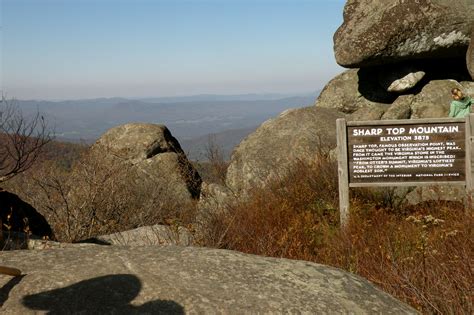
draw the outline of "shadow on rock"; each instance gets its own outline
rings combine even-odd
[[[395,101],[398,96],[397,94],[391,93],[383,89],[379,82],[378,73],[379,69],[376,67],[369,68],[362,68],[358,70],[358,74],[359,82],[358,92],[365,98],[370,101],[375,102],[386,104],[391,104]]]
[[[173,301],[165,300],[156,300],[137,306],[130,304],[139,294],[141,287],[141,282],[136,276],[128,274],[121,274],[119,275],[109,275],[86,280],[77,283],[64,288],[56,289],[24,297],[22,302],[27,307],[33,310],[37,310],[46,311],[50,314],[74,314],[78,313],[87,314],[105,314],[109,313],[118,314],[137,314],[141,313],[164,314],[184,314],[184,308],[180,305]]]
[[[455,58],[447,59],[413,60],[379,66],[366,67],[358,69],[358,92],[366,99],[370,101],[385,104],[391,104],[396,100],[399,95],[420,93],[425,85],[434,80],[455,80],[459,82],[471,80],[470,75],[466,66],[464,59]],[[422,71],[427,74],[417,83],[415,87],[403,92],[396,93],[388,92],[386,88],[391,82],[382,82],[394,75],[399,76],[391,79],[398,79],[414,71]]]
[[[2,223],[0,226],[0,230],[4,230],[8,225],[7,232],[24,232],[28,230],[33,234],[42,237],[47,237],[50,239],[54,239],[54,235],[51,228],[45,218],[34,208],[29,204],[22,200],[16,195],[7,191],[5,191],[0,188],[0,220]]]
[[[20,283],[20,282],[24,277],[26,275],[20,275],[22,276],[18,276],[14,277],[8,282],[3,286],[0,289],[0,308],[5,303],[9,296],[10,291],[14,288],[13,287]]]

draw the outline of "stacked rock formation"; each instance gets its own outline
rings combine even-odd
[[[345,6],[344,13],[344,22],[334,35],[334,49],[336,60],[341,66],[349,68],[358,68],[377,65],[383,65],[409,60],[450,58],[463,58],[469,45],[472,27],[474,20],[474,0],[426,0],[410,1],[388,0],[383,1],[361,0],[348,0]]]
[[[348,0],[345,6],[343,23],[334,35],[334,51],[337,62],[342,66],[350,69],[337,76],[326,85],[315,103],[316,108],[325,108],[332,111],[320,112],[309,109],[299,109],[300,115],[282,115],[261,126],[234,150],[227,176],[227,185],[238,191],[249,192],[252,183],[260,185],[270,178],[275,170],[275,165],[289,167],[295,160],[309,155],[316,156],[319,145],[296,144],[294,139],[304,139],[304,130],[311,130],[312,138],[328,134],[332,139],[326,143],[335,147],[335,118],[343,116],[350,120],[406,119],[447,117],[451,99],[450,90],[455,87],[462,89],[466,94],[474,96],[474,45],[472,41],[474,20],[474,0],[427,0],[407,1],[389,0],[383,1],[361,0]],[[291,125],[293,138],[279,126]],[[312,112],[311,119],[302,119],[300,114]],[[303,146],[305,151],[303,156],[298,153]],[[280,149],[274,150],[277,142]],[[270,158],[273,163],[265,163]]]
[[[473,63],[471,38],[474,22],[474,1],[456,0],[452,1],[436,0],[412,1],[401,1],[391,0],[378,3],[366,0],[348,0],[344,10],[344,22],[334,35],[334,49],[336,60],[343,67],[357,69],[348,71],[332,80],[325,88],[316,102],[316,106],[334,108],[347,114],[354,120],[367,119],[392,119],[445,117],[448,113],[450,100],[450,89],[455,87],[460,88],[468,94],[474,93],[474,85],[472,81]]]

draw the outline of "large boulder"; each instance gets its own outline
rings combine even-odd
[[[472,80],[474,80],[474,26],[473,28],[470,43],[466,56],[466,61],[468,70],[471,76]]]
[[[437,118],[448,117],[450,106],[452,99],[450,90],[455,87],[460,88],[462,87],[457,81],[443,80],[435,80],[430,82],[422,89],[420,93],[414,96],[411,100],[411,119],[432,118]]]
[[[316,106],[335,109],[341,112],[349,114],[354,112],[361,108],[360,102],[365,103],[365,100],[358,90],[358,83],[359,81],[357,69],[351,69],[343,72],[332,79],[327,83],[319,95],[316,101]]]
[[[458,185],[435,185],[433,186],[423,186],[413,187],[406,192],[406,194],[403,194],[403,201],[407,205],[417,205],[425,202],[434,201],[442,201],[457,202],[466,203],[466,191],[464,186]],[[398,187],[397,191],[402,191],[402,189]]]
[[[337,62],[342,66],[350,68],[356,68],[398,62],[411,59],[440,58],[464,58],[470,41],[471,31],[474,20],[474,0],[422,0],[418,1],[380,0],[348,0],[344,9],[344,21],[334,36],[334,49]]]
[[[460,88],[468,95],[474,95],[474,81],[458,81],[451,79],[432,80],[409,93],[400,95],[387,92],[374,82],[375,75],[368,75],[379,70],[372,68],[367,69],[350,69],[337,76],[327,84],[316,101],[315,106],[334,109],[350,115],[346,118],[350,120],[406,119],[431,118],[440,118],[448,116],[451,99],[451,89],[455,87]]]
[[[407,65],[401,66],[397,69],[389,69],[393,71],[386,71],[379,73],[379,79],[382,86],[389,92],[393,92],[402,93],[407,91],[413,88],[422,80],[425,75],[425,71],[419,69],[414,64]]]
[[[91,149],[94,152],[105,157],[118,158],[131,164],[142,172],[143,176],[152,178],[160,183],[169,187],[173,187],[173,192],[177,198],[198,198],[200,193],[201,179],[198,173],[187,159],[185,154],[177,140],[171,134],[167,126],[147,123],[130,123],[115,127],[109,130],[98,139]]]
[[[288,169],[298,160],[312,161],[322,148],[334,148],[336,141],[336,119],[345,115],[333,109],[310,107],[297,109],[287,110],[276,117],[265,122],[253,133],[246,138],[234,149],[228,169],[226,179],[227,186],[234,192],[248,192],[254,187],[263,185],[276,176],[283,176]]]
[[[50,314],[172,314],[303,313],[339,314],[344,313],[369,314],[418,314],[415,310],[385,293],[363,278],[335,268],[308,262],[255,256],[231,251],[189,247],[161,246],[126,247],[89,245],[85,246],[35,251],[21,251],[2,253],[2,265],[14,266],[23,272],[23,276],[14,278],[0,274],[0,284],[2,288],[0,314],[34,314],[46,312]]]
[[[460,82],[462,89],[466,95],[468,95],[472,97],[474,97],[474,81],[462,81],[464,82]]]
[[[451,100],[451,88],[459,88],[464,91],[466,95],[474,96],[474,81],[463,81],[466,77],[464,71],[452,66],[452,72],[442,66],[436,69],[432,63],[421,63],[420,69],[426,69],[430,80],[427,80],[415,88],[404,94],[391,94],[384,89],[380,89],[374,80],[384,67],[372,67],[361,69],[350,69],[337,76],[327,84],[316,101],[315,107],[331,108],[346,113],[347,120],[386,120],[409,119],[438,118],[448,117]],[[451,186],[441,188],[421,187],[409,193],[401,193],[404,189],[397,189],[397,193],[401,194],[401,198],[410,204],[414,204],[429,200],[444,200],[455,201],[462,200],[464,191]],[[393,69],[389,65],[387,69]],[[391,96],[393,100],[389,101]]]
[[[407,99],[403,100],[410,103],[410,119],[435,118],[439,118],[448,117],[450,106],[452,99],[450,92],[452,88],[459,88],[464,91],[468,95],[473,95],[474,89],[474,82],[466,81],[459,82],[455,80],[432,80],[422,88],[420,92]]]
[[[66,241],[79,241],[102,235],[130,230],[137,227],[164,224],[171,219],[177,219],[185,225],[192,221],[193,213],[200,194],[201,178],[184,153],[178,142],[165,126],[145,123],[131,123],[112,128],[106,132],[74,166],[66,181],[65,205],[61,204],[60,216],[55,222],[56,230],[61,230],[62,234],[56,233],[59,240]],[[64,222],[68,223],[68,229],[58,226]],[[75,220],[70,220],[71,215]]]
[[[326,84],[316,101],[316,107],[332,108],[337,110],[346,114],[351,114],[363,108],[369,108],[380,107],[379,105],[387,106],[395,101],[398,95],[387,92],[379,83],[378,78],[378,73],[372,69],[349,69],[338,75]]]
[[[411,106],[411,101],[414,95],[402,95],[395,100],[385,111],[381,118],[383,120],[410,119],[412,111]]]

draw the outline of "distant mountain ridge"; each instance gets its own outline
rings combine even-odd
[[[168,102],[176,103],[174,102],[215,101],[245,101],[268,100],[276,100],[295,97],[315,97],[314,93],[300,94],[283,94],[271,93],[263,94],[250,93],[246,94],[223,95],[211,94],[201,94],[189,96],[162,97],[138,98],[145,102],[157,103]]]
[[[219,150],[225,160],[229,160],[234,147],[240,143],[243,139],[256,130],[258,126],[253,126],[255,127],[236,129],[226,130],[216,133],[209,134],[194,138],[181,141],[181,145],[190,160],[197,161],[204,161],[208,160],[208,150],[212,145]]]
[[[17,100],[24,113],[41,112],[55,128],[57,135],[62,138],[74,140],[79,139],[95,140],[107,130],[114,126],[130,122],[144,122],[165,124],[180,141],[232,129],[238,129],[253,128],[269,118],[277,115],[284,110],[311,105],[319,93],[319,91],[310,95],[292,96],[277,98],[285,95],[267,94],[221,95],[205,95],[140,99],[110,98],[58,101],[49,101]]]

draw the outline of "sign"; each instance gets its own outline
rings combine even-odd
[[[347,121],[343,119],[337,119],[336,125],[337,131],[339,192],[340,213],[342,226],[347,222],[349,210],[349,187],[413,186],[424,185],[451,184],[465,185],[466,196],[470,196],[472,189],[471,160],[471,152],[473,135],[471,126],[474,122],[474,113],[464,119],[450,118],[407,120]]]
[[[465,122],[454,122],[452,123],[430,123],[410,125],[352,126],[347,126],[349,183],[391,182],[454,181],[465,181]]]

